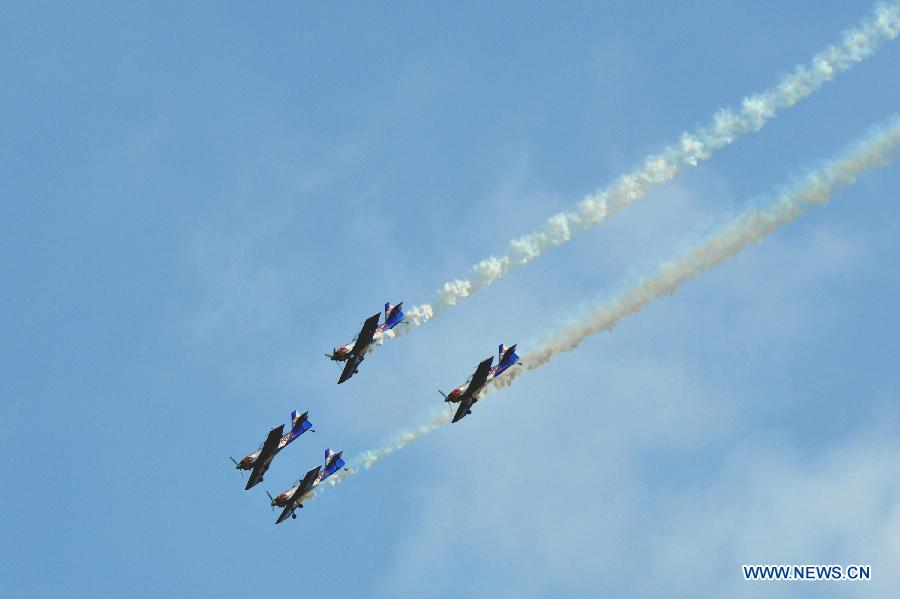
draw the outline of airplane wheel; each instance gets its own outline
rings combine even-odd
[[[296,519],[296,514],[292,514],[292,519]]]

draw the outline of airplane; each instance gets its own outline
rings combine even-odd
[[[388,301],[385,305],[385,322],[379,326],[380,314],[376,314],[368,318],[364,323],[359,334],[354,341],[334,350],[331,355],[326,354],[327,357],[336,362],[347,361],[337,384],[345,382],[358,372],[358,367],[362,362],[373,340],[380,340],[385,333],[403,322],[402,302],[394,307]]]
[[[308,419],[308,412],[300,414],[295,409],[291,414],[291,430],[287,435],[283,435],[284,425],[280,425],[270,431],[265,441],[258,450],[246,456],[239,462],[232,457],[230,458],[237,470],[252,470],[245,489],[248,490],[263,480],[263,476],[267,470],[275,455],[295,439],[308,430],[316,431],[311,429],[312,425]]]
[[[447,402],[460,404],[451,422],[454,423],[471,413],[471,406],[478,401],[478,397],[489,381],[499,376],[509,368],[518,363],[519,357],[515,354],[516,344],[507,349],[503,344],[499,344],[498,365],[492,368],[493,356],[480,363],[472,376],[466,383],[454,389],[448,394],[439,391]]]
[[[303,501],[308,498],[310,492],[318,485],[342,467],[346,470],[344,461],[341,457],[343,452],[333,452],[329,449],[325,449],[325,467],[318,466],[308,471],[304,477],[296,482],[291,488],[275,497],[267,492],[273,511],[276,506],[284,508],[275,524],[279,524],[289,517],[296,519],[295,509],[303,507]]]

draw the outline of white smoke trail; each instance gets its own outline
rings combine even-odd
[[[900,146],[900,116],[895,116],[884,127],[871,134],[840,157],[827,163],[778,195],[767,208],[751,209],[733,219],[716,234],[676,259],[663,265],[654,273],[593,309],[576,324],[564,328],[555,334],[541,347],[523,357],[524,368],[511,368],[493,383],[494,389],[501,389],[510,385],[526,371],[541,367],[560,353],[575,350],[587,336],[612,329],[623,318],[638,311],[658,297],[675,293],[682,284],[735,255],[749,244],[760,241],[781,226],[792,222],[811,206],[825,203],[833,193],[852,184],[864,172],[887,164]],[[364,452],[350,461],[351,470],[329,478],[332,487],[362,469],[368,469],[377,462],[422,436],[448,423],[453,409],[444,408],[431,414],[421,426],[397,433],[381,447]]]
[[[620,177],[609,187],[588,196],[573,210],[552,216],[538,231],[511,241],[505,255],[490,257],[474,265],[468,277],[447,282],[438,290],[432,303],[410,308],[406,314],[410,322],[418,326],[434,317],[441,310],[454,305],[505,276],[512,268],[526,265],[549,249],[567,242],[576,235],[604,221],[617,211],[645,195],[648,190],[664,185],[676,176],[687,166],[694,166],[711,157],[713,152],[728,145],[743,135],[758,131],[781,110],[791,107],[811,94],[824,84],[874,53],[881,44],[894,38],[900,33],[900,1],[876,4],[873,13],[855,28],[844,32],[841,43],[828,47],[814,56],[809,64],[797,67],[774,87],[744,99],[739,108],[719,110],[710,122],[689,133],[683,133],[678,143],[646,159],[643,167]],[[411,325],[398,327],[392,337],[407,332]]]
[[[430,414],[421,425],[394,433],[381,447],[371,450],[367,450],[350,460],[348,470],[339,472],[327,479],[331,486],[335,486],[361,469],[367,470],[377,462],[421,437],[448,423],[455,409],[450,407],[443,406],[432,410]]]
[[[588,336],[612,329],[622,318],[636,312],[660,296],[674,294],[684,282],[732,257],[751,243],[758,242],[781,226],[790,223],[813,205],[825,203],[833,193],[854,183],[860,174],[888,163],[900,142],[900,117],[895,117],[886,127],[878,131],[839,158],[828,163],[779,195],[767,209],[750,209],[733,220],[717,234],[677,259],[663,265],[655,273],[589,312],[580,322],[556,333],[542,347],[522,358],[529,369],[539,368],[560,353],[573,350]],[[496,381],[498,388],[511,384],[521,372],[517,372]]]

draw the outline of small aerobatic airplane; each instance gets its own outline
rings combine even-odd
[[[268,493],[273,511],[275,506],[284,508],[276,522],[277,525],[289,517],[296,518],[295,509],[303,507],[303,502],[314,488],[341,468],[344,468],[345,464],[341,457],[343,452],[333,452],[329,448],[325,452],[325,467],[318,466],[308,471],[306,475],[289,489],[275,497]]]
[[[338,382],[340,384],[346,381],[358,372],[358,367],[362,362],[373,340],[380,337],[387,331],[392,329],[403,321],[402,302],[393,307],[388,301],[385,305],[385,322],[379,326],[380,314],[376,314],[368,318],[364,323],[356,339],[338,349],[334,349],[331,355],[326,354],[327,357],[336,362],[347,361]]]
[[[497,366],[491,367],[493,361],[492,357],[481,362],[477,367],[474,373],[466,383],[454,389],[448,395],[439,390],[446,402],[459,403],[459,407],[452,420],[453,424],[472,412],[471,408],[474,403],[478,401],[478,397],[489,381],[499,376],[509,368],[517,363],[520,358],[515,354],[516,344],[507,349],[503,344],[499,344],[499,360]]]
[[[233,458],[230,458],[238,470],[252,470],[245,489],[248,490],[263,480],[263,477],[275,455],[295,439],[313,427],[308,418],[308,412],[300,414],[295,409],[291,415],[292,429],[287,435],[283,435],[284,425],[280,425],[270,431],[265,441],[257,451],[245,457],[239,462]]]

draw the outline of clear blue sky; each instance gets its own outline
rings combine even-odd
[[[515,3],[307,3],[303,6],[250,3],[17,3],[0,8],[0,268],[2,273],[0,447],[7,461],[0,493],[0,596],[197,596],[434,597],[881,596],[900,585],[900,469],[898,465],[900,166],[883,169],[748,251],[476,407],[473,417],[436,432],[307,505],[297,519],[276,527],[263,490],[282,491],[333,447],[351,456],[417,419],[501,342],[517,342],[524,353],[575,311],[665,259],[759,197],[831,155],[900,107],[900,42],[895,41],[820,92],[610,220],[373,355],[351,382],[337,387],[338,370],[321,355],[349,338],[386,300],[425,303],[439,285],[615,178],[723,107],[772,84],[870,11],[867,2],[697,2]],[[747,585],[740,576],[741,563],[872,563],[874,580],[867,585]],[[247,493],[227,457],[249,453],[294,408],[308,410],[315,427],[276,459],[263,484]]]

